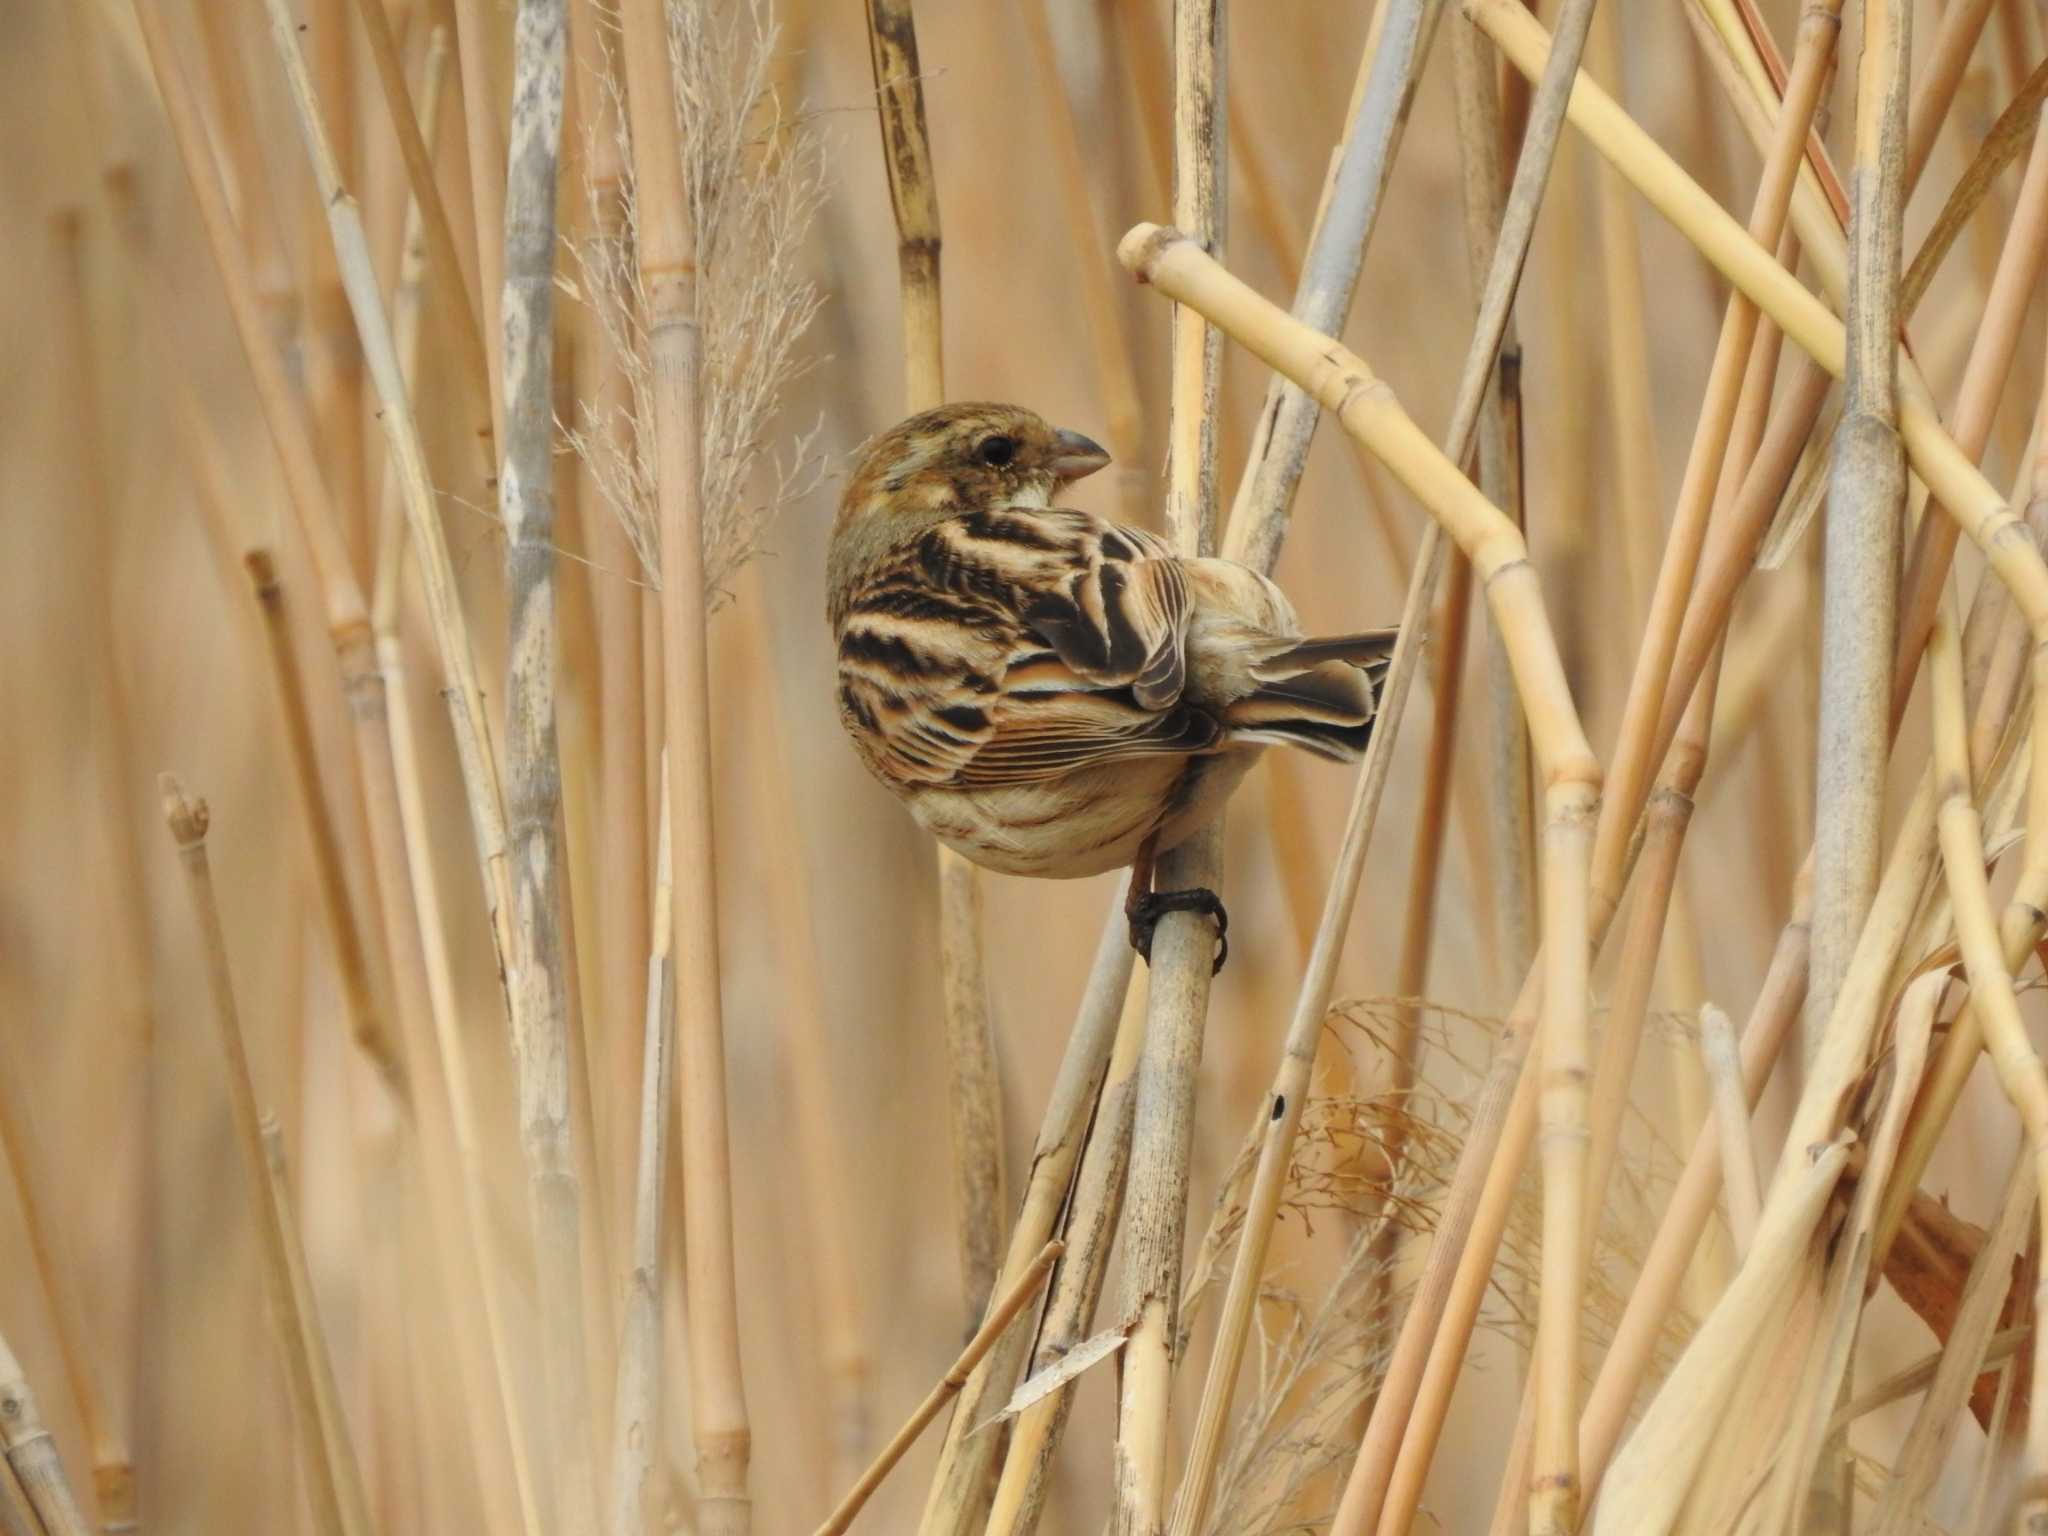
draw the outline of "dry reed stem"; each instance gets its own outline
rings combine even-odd
[[[44,1525],[29,1502],[5,1454],[0,1452],[0,1536],[46,1536]]]
[[[504,399],[503,329],[500,312],[504,279],[503,233],[505,188],[499,169],[507,164],[498,94],[492,77],[491,56],[498,33],[493,23],[493,9],[482,0],[452,0],[465,127],[468,176],[472,205],[471,225],[476,251],[481,329],[489,372],[489,398],[495,420]]]
[[[1713,1125],[1721,1148],[1724,1206],[1739,1259],[1752,1245],[1760,1209],[1760,1190],[1747,1098],[1742,1081],[1740,1057],[1731,1019],[1709,1003],[1700,1012],[1700,1053],[1712,1090]]]
[[[287,1278],[291,1295],[290,1316],[305,1336],[302,1347],[311,1367],[318,1433],[326,1460],[339,1471],[344,1529],[354,1536],[368,1536],[373,1528],[342,1405],[341,1396],[319,1323],[316,1297],[295,1212],[283,1138],[274,1117],[264,1113],[258,1124],[268,1193],[283,1242]]]
[[[1133,992],[1134,952],[1129,946],[1120,885],[1102,928],[1088,978],[1024,1176],[1024,1186],[999,1284],[1007,1287],[1055,1232],[1086,1147],[1091,1147],[1104,1118],[1098,1104],[1108,1092],[1105,1076]],[[1005,1335],[966,1381],[950,1422],[919,1527],[920,1536],[959,1536],[979,1526],[979,1513],[1000,1447],[999,1437],[974,1433],[1006,1399],[1019,1366],[1031,1349],[1031,1338],[1020,1332]]]
[[[1835,439],[1825,532],[1820,713],[1817,727],[1815,868],[1811,968],[1804,1027],[1805,1056],[1813,1059],[1870,906],[1879,876],[1891,667],[1898,606],[1906,472],[1897,426],[1896,338],[1901,317],[1897,293],[1901,264],[1910,7],[1887,0],[1866,0],[1858,81],[1855,164],[1852,169],[1844,412]]]
[[[414,112],[400,50],[384,0],[357,0],[357,8],[395,137],[402,156],[413,207],[417,208],[427,262],[447,304],[462,378],[472,393],[472,406],[482,405],[491,431],[485,438],[481,422],[477,428],[487,475],[496,471],[496,445],[504,440],[500,403],[492,387],[489,358],[473,296],[465,283],[448,214],[441,198],[429,138],[435,126],[435,114]]]
[[[212,85],[219,148],[231,165],[240,231],[250,263],[259,306],[268,319],[272,343],[280,355],[296,356],[299,343],[299,296],[279,234],[282,226],[262,154],[264,135],[257,129],[242,46],[243,33],[235,4],[196,6],[196,19]],[[125,200],[130,190],[125,187],[114,197]]]
[[[16,1071],[10,1083],[0,1087],[0,1154],[10,1170],[31,1267],[51,1318],[66,1379],[96,1471],[130,1466],[127,1449],[112,1420],[100,1380],[101,1363],[93,1359],[87,1343],[90,1330],[76,1278],[81,1274],[63,1227],[47,1220],[44,1201],[56,1184],[42,1160],[45,1145],[38,1134],[32,1096],[24,1093],[26,1074]],[[101,1530],[132,1529],[134,1514],[131,1492],[126,1510],[99,1509]],[[131,1471],[123,1486],[133,1486]]]
[[[1111,264],[1102,258],[1103,239],[1074,102],[1062,73],[1045,0],[1029,0],[1020,7],[1039,80],[1048,140],[1055,161],[1069,238],[1079,258],[1078,287],[1092,349],[1122,521],[1141,527],[1149,523],[1154,498],[1143,456],[1142,412],[1125,310]]]
[[[1122,1010],[1114,1021],[1115,1036],[1067,1204],[1061,1236],[1069,1255],[1053,1277],[1030,1364],[1032,1376],[1054,1367],[1087,1339],[1105,1281],[1128,1176],[1137,1071],[1149,1010],[1146,984],[1140,981],[1122,993]],[[1036,1529],[1048,1494],[1053,1458],[1073,1404],[1072,1384],[1063,1384],[1026,1407],[1015,1419],[983,1536],[1030,1536]],[[1122,932],[1114,923],[1105,929],[1104,944],[1114,943],[1128,965],[1131,954]]]
[[[89,1528],[71,1492],[51,1433],[44,1424],[22,1368],[5,1341],[0,1336],[0,1451],[32,1510],[30,1518],[36,1522],[35,1536],[87,1536]]]
[[[671,965],[673,869],[667,774],[662,775],[650,951],[646,963],[641,1110],[631,1258],[618,1353],[613,1450],[613,1494],[610,1527],[615,1536],[645,1536],[663,1419],[661,1305],[663,1290],[662,1223],[671,1095],[674,980]]]
[[[543,1389],[533,1431],[550,1451],[556,1474],[554,1521],[574,1536],[598,1529],[597,1459],[590,1413],[582,1255],[586,1221],[573,1141],[572,1054],[564,932],[570,901],[557,825],[561,804],[561,769],[555,722],[556,628],[553,466],[554,271],[556,187],[565,91],[566,15],[564,0],[521,0],[515,31],[513,100],[505,190],[501,359],[504,405],[499,505],[506,536],[507,639],[505,805],[511,857],[513,941],[510,983],[521,1132],[534,1237]]]
[[[1052,1267],[1064,1251],[1064,1244],[1056,1239],[1048,1242],[1017,1280],[992,1302],[990,1313],[954,1362],[861,1478],[817,1529],[816,1536],[837,1536],[847,1530],[865,1502],[949,1400],[962,1387],[975,1366],[1042,1288]]]
[[[1684,1360],[1656,1398],[1609,1479],[1590,1528],[1594,1534],[1668,1530],[1746,1358],[1745,1336],[1785,1290],[1848,1157],[1847,1135],[1818,1148],[1788,1183],[1788,1197],[1771,1203],[1757,1232],[1756,1261],[1745,1265],[1722,1303],[1702,1327],[1685,1359],[1695,1363],[1677,1390]]]
[[[586,518],[586,533],[593,560],[591,595],[597,630],[600,785],[599,997],[609,1026],[602,1034],[609,1060],[602,1069],[608,1168],[620,1171],[635,1165],[643,1042],[624,1026],[629,1002],[641,995],[649,949],[648,722],[642,659],[640,560],[624,520],[615,515]],[[618,93],[599,83],[617,74],[601,29],[606,21],[595,0],[576,0],[571,26],[577,109],[582,122],[593,227],[589,232],[605,271],[633,271],[629,218],[624,196],[625,148]],[[594,334],[576,349],[576,393],[607,437],[606,452],[624,462],[630,455],[632,387],[619,353]],[[624,1236],[632,1227],[632,1190],[621,1176],[601,1193],[613,1202],[607,1230]],[[579,455],[579,468],[594,481],[597,471],[591,459]],[[596,507],[598,494],[580,494],[582,506]],[[590,332],[600,332],[603,321],[592,311]]]
[[[292,1405],[305,1489],[320,1536],[363,1536],[368,1531],[367,1506],[344,1426],[336,1426],[332,1439],[324,1433],[317,1381],[322,1370],[331,1374],[331,1365],[313,1358],[326,1350],[316,1317],[301,1312],[290,1274],[289,1238],[283,1227],[284,1214],[272,1199],[258,1108],[237,1013],[230,968],[205,842],[211,817],[205,801],[188,798],[169,774],[159,776],[165,820],[178,853],[199,938],[224,1070],[226,1092],[262,1262],[263,1276]]]
[[[525,1001],[514,967],[513,907],[502,799],[478,674],[398,352],[373,268],[357,204],[340,179],[285,0],[269,0],[273,35],[311,167],[328,211],[329,231],[381,409],[379,414],[403,499],[408,529],[449,689],[449,702],[507,1010],[515,1040],[525,1032],[520,1010]],[[364,791],[369,802],[378,876],[385,893],[387,940],[393,947],[395,973],[410,993],[401,1015],[413,1019],[430,1012],[417,921],[408,921],[416,905],[407,891],[399,805],[380,678],[369,672],[350,683]],[[511,1431],[515,1469],[522,1454],[509,1400],[509,1384],[500,1368],[496,1394]],[[544,1494],[530,1478],[517,1478],[527,1520]],[[481,1416],[489,1410],[471,1390],[470,1413]],[[437,1205],[449,1210],[445,1175]],[[304,519],[315,529],[332,521],[313,515]],[[430,1169],[438,1158],[429,1141]],[[348,592],[360,606],[360,591]]]
[[[704,1536],[745,1536],[753,1517],[747,1480],[752,1441],[740,1352],[723,1016],[719,986],[718,919],[712,809],[710,708],[702,527],[697,246],[683,173],[665,19],[659,0],[633,0],[621,15],[639,235],[637,253],[653,374],[656,504],[660,533],[664,719],[671,792],[676,879],[674,950],[692,1425],[698,1459],[699,1527]]]
[[[107,471],[110,419],[107,412],[88,290],[83,216],[68,210],[54,219],[62,279],[57,287],[64,339],[70,350],[69,399],[84,501],[77,525],[85,535],[84,567],[96,573],[92,615],[102,657],[90,680],[86,704],[91,731],[93,788],[105,838],[102,868],[111,876],[100,885],[114,965],[111,1011],[115,1048],[103,1066],[111,1086],[113,1121],[136,1127],[136,1160],[106,1191],[121,1211],[117,1223],[140,1243],[102,1348],[126,1365],[135,1359],[143,1262],[152,1218],[145,1203],[151,1143],[148,1077],[155,1032],[154,976],[137,788],[129,779],[138,762],[120,667],[125,617],[115,600],[114,537],[118,505]],[[117,1406],[100,1435],[87,1425],[94,1467],[94,1499],[105,1531],[132,1529],[136,1520],[133,1461],[121,1425],[134,1423],[133,1405]]]
[[[1834,1438],[1856,1420],[1930,1388],[1949,1353],[1944,1347],[1933,1351],[1844,1402],[1829,1419],[1828,1435]],[[1994,1332],[1986,1339],[1978,1376],[2001,1367],[2031,1343],[2032,1328],[2015,1326]],[[2034,1190],[2030,1169],[2023,1163],[2017,1167],[2018,1178],[2008,1177],[2008,1194],[2016,1188],[2030,1203]],[[2019,1221],[2020,1237],[2024,1238],[2032,1209]],[[1995,1441],[1995,1433],[1987,1431],[1987,1439]],[[2010,1287],[2009,1256],[2007,1282]]]
[[[1125,1265],[1118,1312],[1126,1333],[1112,1462],[1114,1536],[1163,1536],[1169,1519],[1171,1398],[1179,1348],[1179,1311],[1197,1071],[1202,1053],[1218,932],[1203,915],[1182,911],[1159,920],[1150,950],[1146,1033],[1138,1065],[1124,1232]],[[1227,134],[1223,0],[1177,0],[1173,8],[1174,212],[1209,254],[1220,255],[1225,237]],[[1213,554],[1218,541],[1217,467],[1223,333],[1194,308],[1178,304],[1172,309],[1165,532],[1182,558]],[[1219,888],[1222,875],[1223,827],[1219,819],[1162,856],[1156,872],[1156,889]]]
[[[938,846],[939,946],[949,1073],[949,1124],[954,1148],[955,1212],[960,1235],[963,1295],[969,1320],[981,1314],[993,1292],[1002,1250],[1001,1213],[1007,1206],[1002,1156],[1001,1095],[980,933],[980,874],[949,847]],[[907,412],[915,414],[944,402],[940,219],[911,0],[868,0],[866,15],[884,159],[897,230]]]
[[[244,567],[259,611],[293,780],[307,833],[317,902],[327,935],[353,1037],[391,1088],[403,1099],[407,1095],[406,1074],[372,995],[367,955],[348,890],[337,829],[321,787],[317,753],[304,683],[286,612],[283,592],[270,551],[251,548],[242,553]]]
[[[1443,534],[1433,522],[1412,571],[1394,658],[1382,689],[1372,737],[1268,1102],[1273,1107],[1257,1134],[1257,1166],[1174,1520],[1175,1536],[1194,1536],[1206,1518],[1224,1423],[1258,1296],[1263,1266],[1307,1096],[1321,1026],[1325,1015],[1421,643],[1424,620],[1439,577]],[[1545,165],[1538,156],[1518,179],[1514,216],[1504,229],[1495,161],[1477,150],[1467,156],[1466,190],[1471,261],[1480,291],[1479,314],[1446,437],[1446,450],[1461,459],[1469,452],[1489,395],[1497,350],[1508,331],[1511,303],[1531,233]],[[1492,134],[1492,115],[1480,97],[1465,121],[1467,142],[1479,131]],[[1441,645],[1439,660],[1446,673],[1455,673],[1462,647],[1455,638]],[[1411,916],[1428,901],[1434,878],[1417,873],[1421,894],[1411,887]],[[1427,923],[1420,926],[1404,965],[1426,949]],[[1440,716],[1455,710],[1448,691],[1439,690]],[[1450,733],[1442,729],[1432,740],[1433,757]],[[1439,800],[1436,816],[1439,842],[1444,805]],[[1407,1056],[1397,1045],[1396,1072]],[[1440,770],[1431,785],[1448,781]],[[1417,990],[1404,982],[1403,996]]]
[[[1442,14],[1441,0],[1400,0],[1375,8],[1342,143],[1319,207],[1296,289],[1292,314],[1313,331],[1341,336],[1423,66]],[[1228,555],[1259,570],[1269,571],[1277,558],[1320,411],[1314,401],[1288,380],[1276,376],[1269,385],[1231,510]],[[1200,236],[1177,204],[1174,223]]]
[[[1544,874],[1549,933],[1543,979],[1546,1270],[1543,1369],[1547,1392],[1539,1418],[1540,1494],[1531,1519],[1567,1527],[1575,1522],[1575,1443],[1567,1450],[1544,1427],[1561,1414],[1568,1429],[1576,1420],[1578,1313],[1585,1273],[1576,1236],[1583,1227],[1588,938],[1587,873],[1600,773],[1580,724],[1520,533],[1423,436],[1361,360],[1277,312],[1187,242],[1152,226],[1139,226],[1120,245],[1120,257],[1139,277],[1196,306],[1272,365],[1305,385],[1416,494],[1470,558],[1512,655],[1546,789]]]

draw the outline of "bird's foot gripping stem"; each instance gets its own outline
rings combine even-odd
[[[1127,908],[1131,946],[1150,964],[1153,933],[1159,918],[1171,912],[1202,912],[1213,918],[1217,926],[1217,947],[1211,975],[1223,969],[1229,950],[1227,938],[1228,916],[1225,907],[1214,891],[1204,887],[1167,891],[1153,891],[1132,901]]]

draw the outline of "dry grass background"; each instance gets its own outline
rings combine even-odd
[[[191,920],[156,806],[156,773],[170,768],[212,804],[211,851],[257,1095],[283,1126],[306,1252],[359,1455],[383,1530],[480,1528],[414,1145],[365,1057],[349,1041],[257,624],[210,546],[180,400],[188,390],[224,454],[223,511],[240,539],[274,548],[299,642],[329,795],[355,793],[345,723],[318,600],[126,0],[25,0],[0,8],[0,1092],[33,1139],[0,1201],[0,1328],[34,1386],[82,1493],[93,1461],[14,1188],[56,1239],[112,1422],[132,1440],[147,1526],[161,1531],[291,1530],[308,1521]],[[712,742],[741,1341],[753,1428],[754,1529],[805,1531],[947,1365],[972,1322],[961,1295],[929,842],[857,766],[832,709],[821,558],[840,465],[902,414],[896,249],[862,5],[781,0],[770,79],[790,126],[823,158],[815,219],[793,260],[821,296],[750,500],[772,499],[787,466],[822,454],[824,477],[796,493],[710,623]],[[944,242],[946,384],[959,397],[1027,402],[1051,420],[1108,438],[1085,287],[1108,280],[1139,401],[1139,454],[1077,490],[1105,513],[1131,495],[1156,522],[1167,412],[1167,305],[1127,280],[1113,243],[1142,218],[1166,222],[1163,0],[1044,0],[1063,79],[1047,78],[1029,28],[1038,1],[922,8],[916,21]],[[1529,542],[1588,735],[1604,760],[1619,720],[1664,526],[1684,463],[1726,288],[1567,130],[1516,315],[1522,345]],[[1691,1018],[1705,1000],[1747,1013],[1789,910],[1799,851],[1812,837],[1819,524],[1743,596],[1590,1298],[1597,1335],[1707,1105]],[[1276,1061],[1345,813],[1348,776],[1310,763],[1269,762],[1238,797],[1227,829],[1232,963],[1217,980],[1196,1096],[1190,1251]],[[638,1061],[641,998],[608,995],[594,638],[603,605],[649,603],[601,521],[612,514],[566,450],[558,458],[564,831],[615,1268],[592,1295],[596,1319],[616,1319],[638,1108],[618,1092],[617,1060]],[[1363,47],[1371,8],[1264,0],[1230,17],[1227,265],[1284,305]],[[503,1275],[523,1400],[542,1391],[515,1083],[431,635],[412,604],[405,663],[462,1030],[479,1103],[488,1253]],[[243,141],[219,143],[242,213],[270,208],[297,284],[314,295],[296,343],[316,379],[323,357],[346,391],[318,434],[361,577],[384,455],[351,331],[322,289],[325,235],[262,14],[255,0],[162,0],[176,47],[221,128],[197,7],[213,6],[252,83]],[[1433,435],[1448,414],[1470,322],[1449,48],[1440,38],[1421,84],[1346,335]],[[983,882],[988,993],[993,1002],[1013,1195],[1090,965],[1112,883]],[[1314,448],[1278,574],[1312,630],[1389,623],[1426,514],[1330,422]],[[1507,1012],[1531,919],[1505,907],[1507,854],[1484,815],[1492,762],[1484,645],[1470,647],[1429,996],[1483,1019]],[[1589,65],[1727,208],[1746,213],[1759,164],[1677,5],[1617,6]],[[505,679],[503,552],[494,494],[469,451],[461,361],[442,293],[428,293],[418,397],[455,568],[493,700]],[[1425,1497],[1426,1518],[1450,1531],[1484,1530],[1512,1431],[1533,1285],[1531,1175],[1491,1318],[1468,1366]],[[1434,690],[1426,659],[1336,982],[1340,998],[1393,992]],[[1997,0],[1918,195],[1907,205],[1908,257],[2048,36],[2038,6]],[[315,56],[340,35],[350,83],[346,155],[380,258],[395,250],[403,180],[356,16],[343,0],[300,7]],[[1919,363],[1945,406],[1955,391],[2019,184],[2009,169],[1985,201],[1919,312]],[[1993,1223],[2018,1130],[1987,1064],[1922,1182],[1969,1222]],[[1109,1503],[1113,1371],[1083,1378],[1044,1528],[1094,1531]],[[1356,1180],[1305,1176],[1305,1208],[1289,1208],[1268,1278],[1313,1298],[1345,1266]],[[1490,1035],[1432,1014],[1439,1135],[1418,1137],[1417,1227],[1454,1155]],[[2025,317],[1984,460],[1990,481],[2010,485],[2043,387],[2042,304]],[[1868,1387],[1934,1347],[1887,1288],[1866,1309],[1850,1390]],[[1220,478],[1235,490],[1266,370],[1225,345]],[[941,1436],[929,1435],[861,1517],[865,1529],[912,1530]],[[1077,114],[1093,223],[1077,229],[1046,116],[1062,84]],[[462,118],[451,91],[437,143],[442,185],[475,282]],[[671,1509],[693,1464],[673,1295],[665,1464]],[[1369,1095],[1387,1055],[1336,1028],[1318,1092]],[[833,1318],[849,1319],[868,1378],[860,1425],[834,1422]],[[807,1063],[830,1088],[824,1191],[801,1155],[797,1073]],[[1966,1424],[1927,1512],[1958,1531],[1983,1439]],[[126,260],[101,180],[105,154],[128,155],[142,259]],[[1910,707],[1890,779],[1894,825],[1927,758],[1926,704]],[[585,220],[581,76],[565,137],[562,219]],[[1859,1422],[1854,1449],[1877,1468],[1895,1456],[1912,1405]],[[1852,158],[1855,69],[1845,60],[1830,98],[1837,163]],[[1756,1118],[1767,1173],[1794,1094],[1781,1070]],[[511,80],[512,5],[482,5],[500,94]],[[1709,1245],[1685,1301],[1696,1316],[1730,1275],[1730,1249]],[[1214,1306],[1179,1377],[1176,1423],[1192,1424]],[[434,0],[389,6],[417,66]],[[153,1023],[153,1129],[137,1097],[140,1022]],[[820,993],[808,1032],[800,955],[814,942]],[[820,1201],[847,1242],[844,1268],[820,1248]],[[1293,1508],[1308,1520],[1333,1504],[1337,1483],[1313,1484]],[[389,1018],[389,967],[373,920],[371,975]],[[123,913],[146,918],[145,972],[124,940]],[[558,301],[579,367],[595,334]],[[1339,1113],[1311,1107],[1340,1166]],[[1942,8],[1916,7],[1916,59]],[[1789,47],[1795,8],[1762,7]],[[786,794],[762,754],[787,742]]]

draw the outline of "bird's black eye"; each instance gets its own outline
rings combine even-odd
[[[1014,438],[998,435],[983,439],[974,449],[974,457],[980,463],[991,468],[1006,468],[1015,460],[1019,444]]]

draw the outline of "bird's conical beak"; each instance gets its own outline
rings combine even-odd
[[[1055,433],[1056,451],[1048,466],[1062,483],[1077,480],[1095,472],[1111,462],[1111,456],[1095,441],[1071,430],[1061,429]]]

